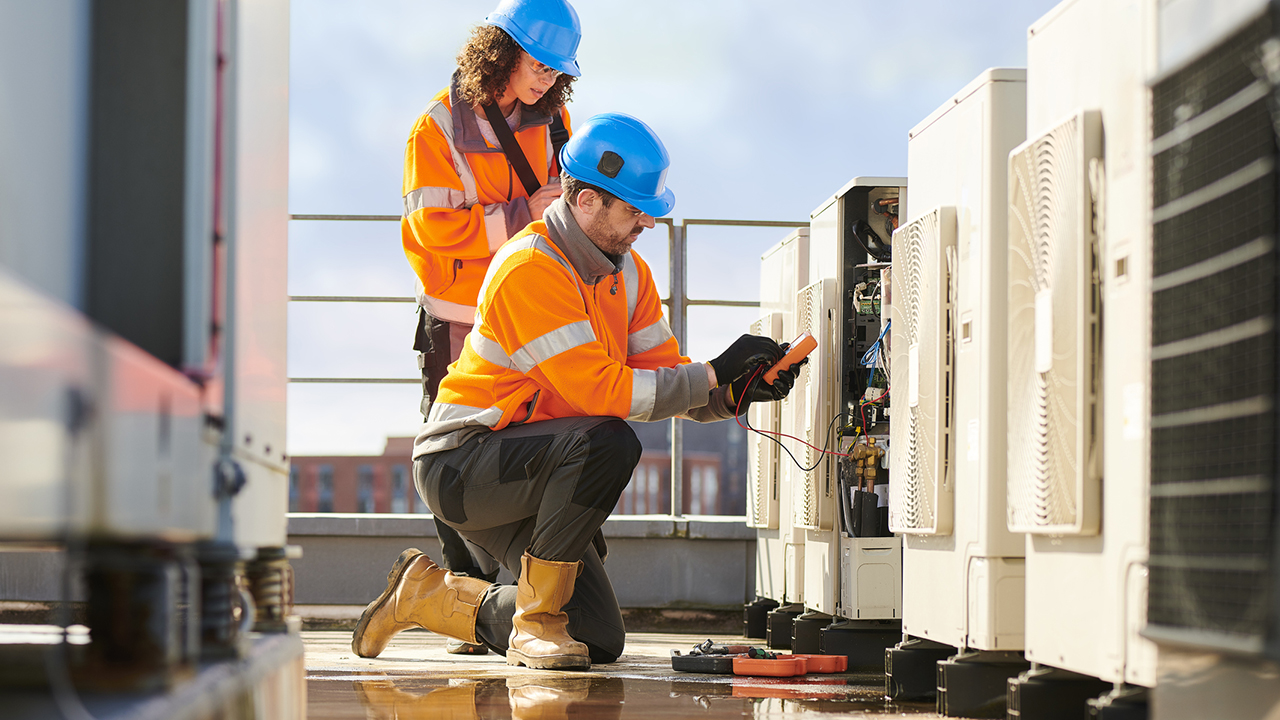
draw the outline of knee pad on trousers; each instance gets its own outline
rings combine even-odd
[[[590,428],[585,432],[588,452],[583,469],[583,477],[590,481],[580,483],[574,494],[573,501],[585,507],[594,507],[607,513],[612,511],[631,477],[640,457],[642,446],[634,431],[626,422],[619,419],[611,419]]]
[[[626,421],[619,419],[612,419],[593,428],[588,433],[592,438],[593,448],[599,437],[599,442],[608,447],[609,452],[615,453],[619,465],[625,465],[632,469],[639,463],[643,447],[634,430]]]

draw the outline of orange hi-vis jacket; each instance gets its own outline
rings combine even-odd
[[[608,416],[649,422],[682,415],[703,422],[733,417],[724,386],[711,391],[704,363],[692,363],[682,355],[665,319],[649,267],[634,250],[616,259],[605,255],[582,232],[563,199],[550,204],[542,221],[534,222],[504,245],[495,256],[481,291],[476,321],[458,360],[450,366],[415,443],[414,458],[455,447],[476,431],[501,429],[513,424],[576,416]]]
[[[402,245],[420,284],[418,301],[433,317],[464,324],[472,324],[478,292],[494,252],[512,235],[530,222],[526,191],[509,164],[501,148],[488,143],[482,135],[475,111],[457,99],[457,74],[449,88],[439,92],[416,122],[406,147],[403,186]],[[521,105],[520,121],[514,134],[536,176],[544,184],[556,168],[548,128],[552,118]],[[570,116],[562,107],[561,112],[567,130]]]

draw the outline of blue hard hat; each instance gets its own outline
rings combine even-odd
[[[577,128],[560,153],[559,162],[565,173],[581,181],[600,187],[655,218],[667,214],[675,204],[674,193],[664,185],[670,162],[668,153],[660,139],[645,123],[631,116],[619,113],[605,113],[590,117]]]
[[[570,4],[564,0],[502,0],[494,11],[485,18],[485,23],[503,29],[535,60],[562,73],[576,77],[581,75],[576,59],[576,53],[581,37],[581,28],[577,14]]]

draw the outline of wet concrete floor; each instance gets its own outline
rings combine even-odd
[[[685,652],[707,637],[680,634],[630,633],[625,654],[615,664],[597,665],[587,672],[545,671],[508,666],[501,655],[457,656],[445,653],[445,638],[421,631],[403,632],[378,659],[357,658],[350,650],[350,631],[305,631],[308,720],[358,718],[402,720],[425,718],[523,719],[528,718],[599,718],[607,720],[753,718],[791,718],[803,713],[835,718],[864,718],[909,715],[920,720],[939,718],[931,703],[894,703],[884,700],[884,677],[878,673],[812,674],[791,679],[683,673],[671,670],[670,653],[673,648]],[[713,636],[717,644],[750,644],[743,638]]]

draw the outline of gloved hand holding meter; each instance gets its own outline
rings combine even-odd
[[[744,334],[723,353],[710,363],[715,370],[718,381],[722,384],[730,378],[730,394],[736,404],[741,399],[740,409],[744,409],[751,402],[777,401],[786,397],[793,385],[799,368],[807,360],[807,356],[817,345],[816,340],[808,333],[803,333],[792,342],[779,345],[770,338]],[[770,362],[770,367],[762,374],[756,373],[756,366]]]

